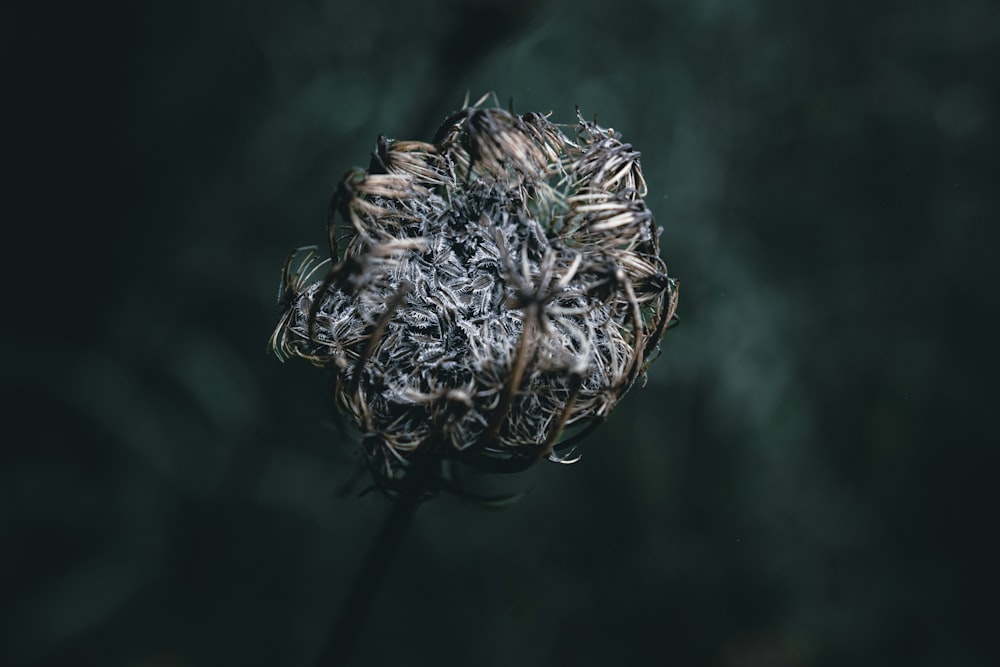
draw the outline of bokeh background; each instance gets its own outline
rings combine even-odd
[[[388,574],[355,654],[354,665],[662,665],[767,666],[995,664],[998,439],[989,415],[996,403],[998,300],[996,286],[1000,7],[986,0],[927,2],[670,1],[634,4],[551,0],[390,2],[175,0],[171,2],[41,4],[3,9],[6,324],[2,327],[5,434],[0,459],[0,664],[54,666],[311,665],[389,506],[378,494],[364,495],[355,437],[333,418],[321,374],[303,363],[280,364],[266,353],[280,268],[290,248],[324,242],[327,198],[346,168],[366,164],[377,134],[425,140],[469,92],[573,122],[575,105],[640,148],[669,270],[682,281],[681,326],[669,333],[644,387],[634,389],[573,466],[545,464],[519,476],[469,479],[477,488],[524,495],[499,512],[446,496],[421,508]]]

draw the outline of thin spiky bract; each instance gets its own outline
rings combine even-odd
[[[580,117],[570,136],[541,113],[522,114],[472,105],[450,116],[431,143],[380,139],[368,170],[351,170],[339,184],[330,207],[331,267],[323,279],[316,279],[320,262],[310,254],[295,271],[286,270],[286,309],[270,342],[279,358],[302,357],[332,372],[336,402],[362,433],[365,452],[379,480],[398,478],[418,453],[497,471],[519,471],[544,458],[570,463],[579,438],[605,417],[648,366],[677,306],[677,285],[659,255],[658,230],[643,200],[646,190],[637,152],[614,133]]]

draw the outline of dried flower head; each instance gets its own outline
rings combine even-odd
[[[484,108],[481,101],[448,117],[432,143],[379,139],[368,170],[351,170],[337,187],[330,206],[329,229],[330,260],[319,261],[311,252],[292,270],[290,257],[284,272],[285,311],[270,341],[279,358],[302,357],[332,372],[335,400],[363,435],[364,452],[381,482],[400,477],[421,453],[494,471],[519,471],[546,457],[557,462],[574,462],[577,441],[605,417],[648,366],[677,306],[677,285],[659,255],[658,230],[643,200],[646,190],[637,152],[614,132],[579,117],[576,126],[557,126],[541,113],[514,114],[499,108]]]

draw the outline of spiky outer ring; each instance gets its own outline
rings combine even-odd
[[[294,272],[286,267],[287,307],[271,340],[278,357],[303,357],[333,373],[335,401],[363,434],[364,448],[378,479],[396,478],[418,453],[498,471],[521,470],[546,457],[571,462],[580,433],[604,418],[647,367],[677,306],[677,285],[659,256],[658,229],[642,198],[647,192],[637,152],[612,131],[580,118],[571,137],[540,113],[517,115],[501,109],[472,106],[450,116],[431,143],[380,139],[368,170],[351,170],[338,185],[331,204],[329,263],[308,256]],[[313,280],[327,264],[331,267],[322,280]]]

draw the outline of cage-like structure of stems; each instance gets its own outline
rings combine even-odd
[[[643,199],[647,191],[637,151],[613,130],[579,118],[575,125],[559,126],[542,113],[517,114],[476,104],[450,115],[430,143],[379,138],[368,169],[352,169],[339,183],[331,202],[328,227],[330,259],[321,260],[311,252],[288,260],[284,273],[284,310],[270,343],[278,358],[301,357],[331,372],[335,402],[361,433],[364,451],[378,482],[398,481],[417,459],[454,460],[489,471],[518,472],[545,458],[562,463],[576,461],[578,441],[605,417],[654,360],[662,336],[675,317],[679,287],[659,255],[658,228]]]

